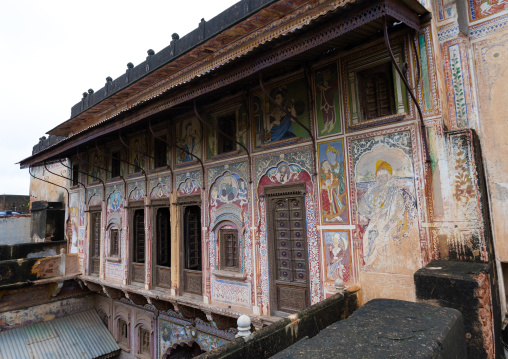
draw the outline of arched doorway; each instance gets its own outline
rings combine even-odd
[[[167,349],[166,353],[164,354],[163,359],[189,359],[197,356],[205,352],[205,351],[201,349],[200,345],[195,341],[191,341],[187,343],[184,342],[175,344],[171,347]]]

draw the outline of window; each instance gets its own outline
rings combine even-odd
[[[141,327],[139,331],[140,342],[139,353],[145,355],[150,356],[150,332],[146,329],[142,327]]]
[[[110,230],[110,256],[113,257],[118,257],[120,256],[119,249],[119,233],[118,229],[115,228]]]
[[[170,217],[170,213],[169,208],[158,208],[156,218],[157,252],[157,265],[162,266],[171,267],[171,236]]]
[[[133,255],[134,262],[139,263],[145,263],[145,232],[144,209],[139,209],[134,212],[134,216],[133,220],[134,224],[134,251]]]
[[[410,113],[407,90],[402,80],[396,71],[387,49],[380,46],[379,50],[370,51],[367,55],[363,53],[352,54],[342,61],[346,92],[343,93],[347,102],[346,112],[348,129],[352,130],[400,120]],[[405,61],[405,48],[402,42],[395,43],[392,48],[395,61],[401,69]]]
[[[221,254],[221,269],[228,270],[232,270],[239,271],[239,250],[238,231],[234,229],[222,229],[219,231],[219,235]]]
[[[101,320],[108,329],[109,329],[109,321],[108,316],[104,311],[100,310],[99,309],[98,314]]]
[[[201,231],[200,210],[200,206],[189,206],[185,208],[184,217],[184,245],[185,253],[184,264],[186,269],[201,271],[202,267],[201,260]]]
[[[120,175],[120,164],[121,152],[119,151],[114,151],[111,156],[112,158],[111,174],[112,178],[121,176]]]
[[[393,79],[392,66],[390,62],[385,63],[357,73],[357,77],[359,85],[361,114],[362,121],[369,120],[379,117],[387,116],[395,114],[395,108],[393,92]]]
[[[128,338],[128,327],[127,323],[123,319],[119,319],[118,322],[118,342],[123,345],[128,346],[129,343]]]
[[[78,184],[79,178],[78,180],[79,172],[79,166],[78,164],[74,164],[72,167],[72,186],[78,186]]]
[[[217,143],[218,149],[218,154],[221,154],[233,151],[236,149],[236,143],[234,140],[236,136],[236,119],[234,114],[230,114],[230,115],[219,117],[217,121],[217,128],[223,133],[218,133]]]
[[[101,212],[96,211],[90,213],[91,222],[90,227],[91,264],[91,274],[99,274],[100,270],[100,247],[101,225]]]
[[[158,138],[154,138],[154,168],[158,168],[167,166],[167,143]],[[165,139],[165,136],[162,138]]]

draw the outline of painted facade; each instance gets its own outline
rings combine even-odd
[[[142,111],[126,100],[95,119],[114,122],[119,128],[134,121],[155,122],[154,130],[123,131],[123,142],[98,127],[94,131],[101,145],[87,154],[91,164],[84,166],[86,188],[70,187],[71,251],[79,253],[81,273],[91,287],[117,301],[121,297],[137,305],[109,314],[114,326],[115,315],[133,323],[131,316],[147,312],[145,325],[152,331],[152,352],[161,357],[183,343],[197,342],[202,350],[210,350],[232,339],[226,327],[212,331],[222,319],[247,313],[261,326],[265,318],[278,315],[302,298],[303,307],[319,302],[334,292],[334,281],[341,278],[347,287],[359,284],[363,301],[383,297],[415,301],[414,273],[434,258],[495,263],[500,279],[500,296],[504,298],[502,273],[508,260],[505,243],[508,200],[506,180],[508,169],[504,96],[508,73],[506,38],[508,9],[502,1],[453,2],[437,0],[420,2],[436,16],[420,26],[414,38],[406,27],[390,34],[393,62],[383,40],[371,40],[341,49],[321,44],[327,56],[314,56],[305,69],[295,68],[272,72],[260,64],[286,60],[291,52],[298,59],[299,51],[327,31],[339,31],[330,24],[313,24],[312,18],[342,9],[341,2],[277,2],[269,6],[282,13],[267,26],[258,12],[242,22],[236,38],[217,46],[213,64],[199,60],[146,90],[141,96],[163,97]],[[191,82],[192,91],[178,90],[176,83],[206,73],[262,44],[299,28],[306,23],[315,33],[295,33],[283,48],[249,57],[250,64],[217,71],[220,81],[204,78],[200,84]],[[91,213],[100,211],[100,270],[91,273],[92,240]],[[166,209],[171,222],[167,238],[171,265],[165,269],[160,259],[162,230],[158,219]],[[200,239],[199,246],[188,252],[188,212],[197,205],[199,222],[192,235]],[[268,80],[244,82],[241,89],[227,86],[258,66]],[[421,126],[419,111],[396,67],[401,67],[423,116]],[[229,90],[206,99],[191,97],[221,87]],[[118,150],[120,171],[112,177],[114,152]],[[140,240],[145,260],[133,261]],[[150,308],[164,308],[161,302],[172,303],[156,318]],[[186,306],[202,314],[179,315]],[[483,190],[482,161],[485,167],[487,193]],[[287,201],[288,211],[276,210],[282,200]],[[166,147],[156,143],[157,136],[165,136]],[[143,219],[141,228],[135,223],[138,210]],[[195,254],[199,252],[199,265],[190,265]],[[281,287],[297,293],[291,299]],[[182,102],[185,109],[168,111]],[[133,330],[130,342],[140,341]],[[74,156],[70,163],[84,165]],[[292,220],[279,220],[287,213]],[[467,10],[467,21],[459,16]],[[165,92],[174,87],[177,95]],[[133,114],[120,115],[128,108]]]

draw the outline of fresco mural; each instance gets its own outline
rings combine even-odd
[[[234,203],[238,205],[243,210],[247,211],[247,186],[245,181],[236,174],[227,173],[217,179],[210,189],[210,211],[220,208],[222,205]]]
[[[196,161],[196,158],[189,153],[189,152],[198,157],[201,158],[202,154],[202,129],[198,119],[194,117],[178,122],[176,126],[177,140],[177,145],[185,150],[185,151],[178,149],[176,159],[178,164],[183,164]]]
[[[145,186],[144,181],[135,181],[137,182],[132,182],[128,183],[128,200],[131,201],[135,201],[144,200],[146,196],[145,197],[145,192],[144,190]]]
[[[129,166],[129,174],[137,173],[141,172],[141,168],[142,169],[146,170],[145,165],[145,156],[141,154],[146,152],[146,141],[144,136],[137,136],[129,140],[129,147],[133,150],[129,150],[129,162],[134,166]]]
[[[256,147],[267,144],[273,143],[278,141],[302,138],[308,138],[309,134],[284,111],[280,108],[271,102],[262,93],[254,96],[254,107]],[[310,129],[310,122],[308,100],[308,87],[305,78],[302,78],[276,87],[269,91],[269,95],[278,105],[282,107],[293,116],[297,117],[297,119]]]
[[[80,193],[79,191],[70,194],[70,202],[69,206],[70,214],[70,218],[72,231],[72,235],[70,247],[70,253],[77,253],[78,239],[79,215],[79,211]]]
[[[362,245],[363,270],[390,273],[411,274],[420,266],[420,247],[417,221],[418,215],[415,191],[411,136],[410,131],[404,131],[354,140],[351,143],[356,202],[358,215],[357,220],[357,228]]]
[[[351,249],[349,231],[345,230],[327,230],[322,233],[324,251],[323,252],[326,264],[325,271],[326,271],[325,275],[326,281],[331,282],[335,281],[338,278],[344,281],[345,283],[350,282],[352,273],[351,268]]]
[[[508,9],[508,2],[504,0],[476,0],[472,1],[469,1],[469,7],[470,11],[469,13],[470,21],[474,21],[484,19],[495,14]]]
[[[183,195],[196,194],[201,192],[201,171],[192,171],[194,172],[181,173],[175,175],[178,195]]]
[[[340,113],[339,91],[338,86],[338,76],[337,63],[333,63],[315,70],[315,97],[318,132],[318,136],[323,136],[340,133],[342,128],[341,124]]]
[[[319,157],[320,169],[319,173],[320,191],[321,217],[323,224],[345,224],[349,222],[349,215],[345,172],[344,161],[344,149],[343,140],[332,141],[319,144]]]

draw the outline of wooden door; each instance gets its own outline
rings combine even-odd
[[[202,293],[202,277],[201,238],[201,230],[200,207],[196,205],[184,207],[183,224],[183,260],[184,264],[183,271],[183,291],[189,293],[201,295]]]
[[[297,312],[308,307],[310,303],[309,296],[308,261],[304,195],[279,197],[271,199],[271,213],[274,217],[270,220],[272,228],[271,249],[271,257],[272,267],[271,274],[272,310],[274,314],[279,315]]]
[[[91,256],[90,267],[90,273],[94,275],[99,275],[100,271],[100,247],[101,225],[101,212],[95,211],[90,213],[90,217],[91,221],[90,228],[90,252]]]
[[[145,283],[145,222],[144,218],[145,214],[143,209],[135,210],[133,217],[133,242],[132,265],[132,278],[131,276],[133,282],[141,283]]]
[[[163,207],[161,208],[157,208],[156,213],[156,271],[155,280],[156,286],[167,288],[171,288],[171,235],[170,212],[169,207]]]

